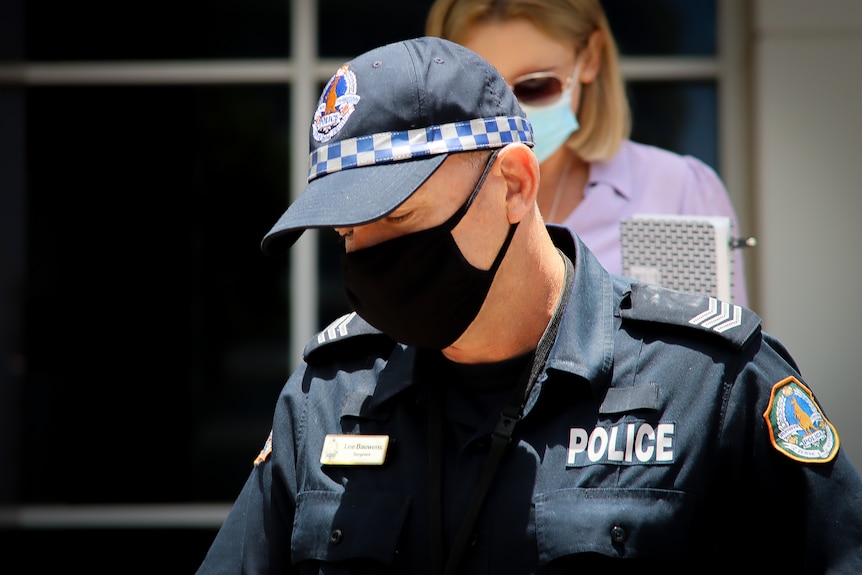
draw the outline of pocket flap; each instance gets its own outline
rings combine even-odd
[[[686,495],[681,491],[649,489],[589,489],[578,488],[556,491],[538,496],[536,502],[537,536],[541,563],[545,564],[561,557],[578,553],[593,552],[612,557],[672,557],[684,544],[691,518],[684,501]]]
[[[299,493],[291,541],[293,561],[314,560],[329,562],[358,558],[367,558],[387,564],[392,562],[409,505],[409,498],[403,494],[389,493],[343,493],[316,491]]]

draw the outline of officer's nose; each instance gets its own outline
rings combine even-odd
[[[356,251],[375,244],[377,241],[374,234],[367,224],[362,226],[355,226],[335,228],[337,233],[341,236],[346,252]]]
[[[346,252],[354,251],[352,246],[353,242],[353,235],[354,227],[337,227],[333,229],[338,235],[343,245]]]
[[[342,237],[346,252],[356,251],[373,246],[384,241],[391,238],[392,234],[376,222],[370,222],[372,223],[355,226],[335,228],[337,233]]]

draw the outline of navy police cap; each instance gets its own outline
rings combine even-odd
[[[280,253],[292,246],[306,228],[357,226],[374,221],[393,211],[432,175],[450,153],[499,148],[518,141],[533,146],[532,129],[515,97],[497,70],[475,53],[455,43],[436,37],[422,37],[386,45],[369,51],[342,65],[323,89],[310,128],[308,185],[262,240],[261,249],[268,254]]]

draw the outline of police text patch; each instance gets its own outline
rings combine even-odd
[[[669,464],[675,461],[674,446],[675,423],[663,423],[653,424],[642,421],[637,422],[629,421],[608,427],[596,427],[591,430],[580,428],[571,428],[570,433],[566,467],[581,467],[597,464],[630,465],[655,464]]]

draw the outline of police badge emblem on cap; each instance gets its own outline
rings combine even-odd
[[[360,98],[356,93],[357,82],[356,76],[350,69],[348,65],[342,65],[325,87],[319,103],[313,118],[311,134],[316,141],[323,143],[327,142],[337,134],[352,114]]]

